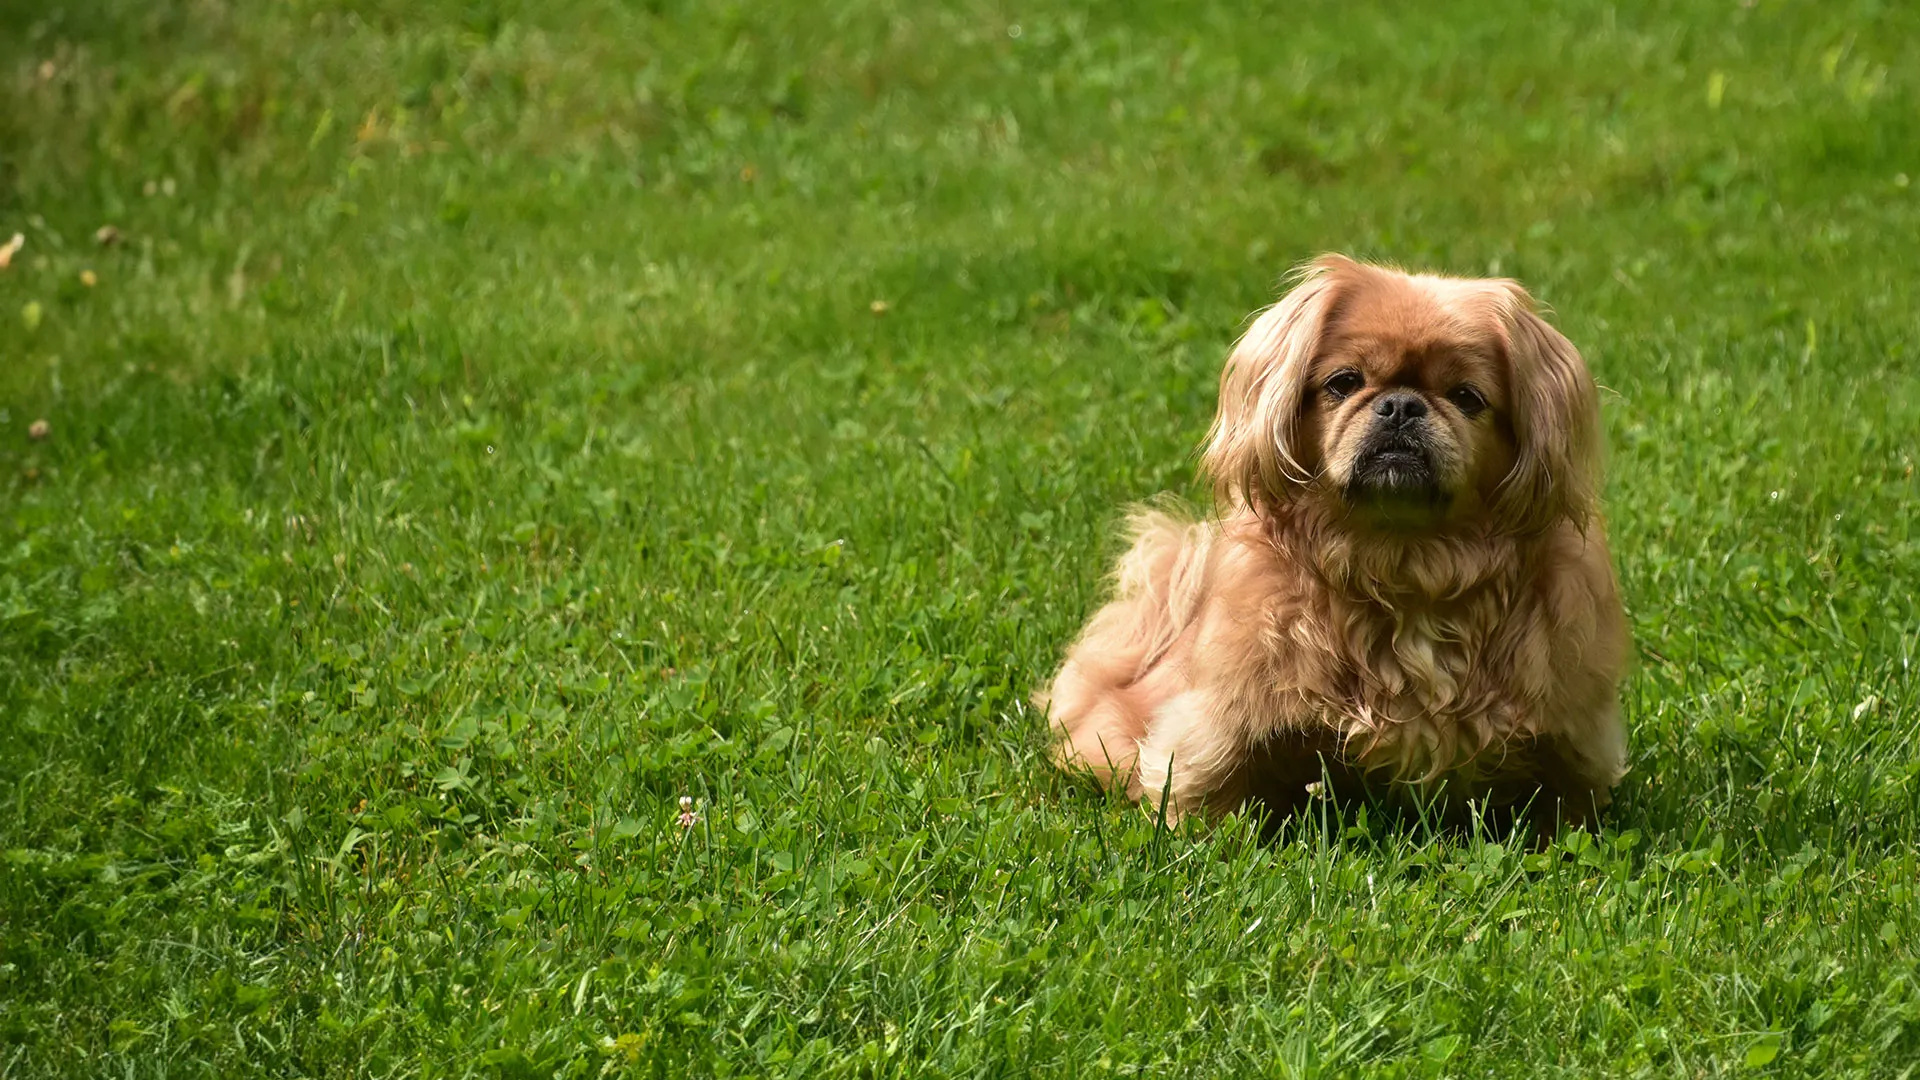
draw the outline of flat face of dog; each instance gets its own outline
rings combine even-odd
[[[1511,472],[1518,452],[1511,423],[1506,348],[1486,304],[1429,290],[1399,275],[1371,274],[1350,283],[1328,320],[1307,373],[1298,440],[1326,489],[1344,499],[1354,513],[1384,528],[1413,528],[1483,513],[1500,482]]]
[[[1597,393],[1583,360],[1567,340],[1533,313],[1528,295],[1514,281],[1413,275],[1329,255],[1309,266],[1296,288],[1259,316],[1236,346],[1223,373],[1219,408],[1203,459],[1223,505],[1242,502],[1261,514],[1277,514],[1304,500],[1318,500],[1331,517],[1372,531],[1430,533],[1458,526],[1517,531],[1540,529],[1557,520],[1583,521],[1593,508],[1599,471]]]

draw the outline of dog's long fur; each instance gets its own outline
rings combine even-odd
[[[1444,795],[1446,805],[1533,805],[1538,825],[1590,822],[1626,769],[1616,690],[1627,660],[1627,634],[1597,506],[1600,458],[1597,392],[1581,358],[1512,281],[1414,276],[1329,255],[1306,267],[1294,289],[1256,319],[1229,356],[1202,466],[1215,486],[1215,514],[1199,520],[1162,508],[1136,511],[1112,599],[1092,618],[1049,687],[1037,695],[1060,739],[1058,761],[1178,815],[1225,812],[1254,797],[1283,812],[1301,804],[1313,784]]]

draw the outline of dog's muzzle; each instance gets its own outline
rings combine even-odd
[[[1350,493],[1359,496],[1382,496],[1431,500],[1442,497],[1429,426],[1429,407],[1417,393],[1403,390],[1380,395],[1373,403],[1374,418],[1353,465],[1349,481]]]

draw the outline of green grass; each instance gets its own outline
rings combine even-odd
[[[1267,17],[1183,4],[750,5],[294,0],[273,3],[0,0],[0,235],[25,234],[0,293],[0,1075],[1280,1076],[1907,1075],[1920,1060],[1920,604],[1920,304],[1920,14],[1899,3],[1668,2],[1416,5],[1313,1]],[[1176,835],[1046,768],[1044,723],[1023,703],[1097,599],[1121,506],[1167,488],[1188,493],[1224,347],[1288,265],[1325,249],[1528,282],[1608,387],[1609,518],[1639,654],[1625,697],[1635,766],[1603,831],[1534,855],[1498,836],[1441,836],[1354,810],[1300,822],[1266,845],[1243,822]]]

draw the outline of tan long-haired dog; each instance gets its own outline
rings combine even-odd
[[[1625,737],[1616,701],[1629,641],[1598,511],[1600,437],[1596,386],[1574,346],[1538,316],[1516,282],[1413,275],[1327,255],[1304,269],[1294,290],[1258,316],[1228,357],[1202,467],[1215,486],[1215,516],[1197,521],[1156,509],[1135,512],[1113,599],[1093,617],[1040,700],[1060,740],[1059,761],[1177,815],[1226,812],[1253,797],[1284,813],[1320,785],[1439,795],[1442,806],[1533,807],[1537,827],[1590,822],[1625,771]]]

